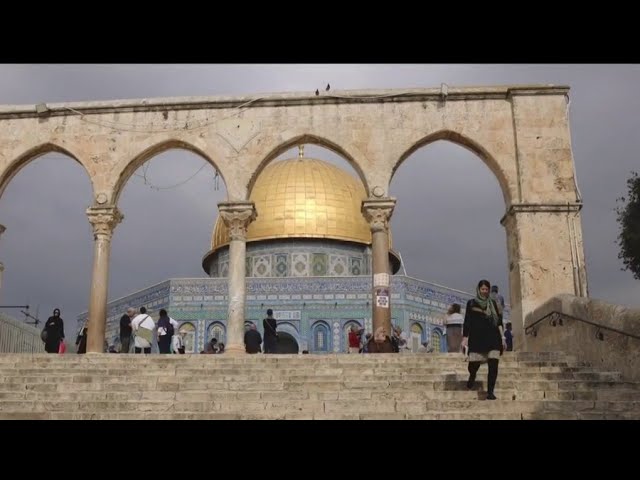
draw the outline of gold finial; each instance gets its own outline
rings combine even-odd
[[[304,145],[299,145],[299,158],[303,158],[304,156]]]

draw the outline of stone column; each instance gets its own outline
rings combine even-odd
[[[374,332],[381,326],[385,328],[387,334],[391,335],[390,276],[389,253],[389,222],[395,206],[396,200],[392,198],[368,199],[363,201],[361,211],[370,225],[372,236],[372,327]]]
[[[240,354],[245,352],[244,343],[244,329],[246,294],[246,239],[248,226],[258,216],[253,202],[220,202],[218,206],[220,215],[230,234],[229,257],[228,290],[229,303],[227,321],[227,343],[225,351],[231,354]]]
[[[0,262],[0,290],[1,292],[3,278],[4,266],[2,262]],[[5,226],[0,224],[0,236],[6,231],[6,227]]]
[[[87,353],[102,353],[104,344],[106,320],[109,272],[110,244],[114,228],[121,222],[124,217],[115,206],[88,207],[86,214],[93,228],[94,236],[94,256],[91,289],[88,314],[88,330]]]
[[[514,349],[519,350],[526,348],[523,332],[523,323],[526,315],[553,296],[562,293],[584,297],[588,295],[587,280],[581,225],[579,214],[582,204],[516,204],[512,205],[500,222],[506,227],[508,252],[511,308],[511,319],[515,340]]]

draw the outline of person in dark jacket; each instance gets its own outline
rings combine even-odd
[[[205,346],[205,350],[204,350],[199,353],[203,354],[217,354],[218,350],[218,342],[217,338],[212,338]]]
[[[159,352],[161,354],[167,354],[171,353],[171,340],[174,332],[174,328],[170,321],[167,311],[165,309],[161,309],[159,313],[159,318],[157,326],[157,333]]]
[[[87,330],[88,332],[87,326],[84,326],[78,335],[75,344],[76,342],[77,350],[77,354],[86,354],[87,342]]]
[[[135,315],[135,309],[130,306],[127,310],[126,314],[123,315],[120,320],[120,340],[121,346],[120,353],[129,353],[130,349],[131,342],[132,336],[132,329],[131,322]]]
[[[244,337],[245,349],[246,353],[253,354],[261,352],[262,337],[258,331],[256,325],[252,323],[249,329],[245,333]]]
[[[506,329],[504,333],[506,344],[506,351],[513,351],[513,342],[512,325],[509,321],[507,324],[506,322]]]
[[[502,317],[497,304],[489,295],[490,289],[490,283],[486,280],[481,280],[477,286],[476,297],[467,302],[463,330],[462,346],[468,348],[469,356],[468,370],[470,375],[467,384],[468,390],[473,388],[477,372],[481,363],[488,363],[487,400],[495,400],[494,390],[497,379],[499,358],[505,347],[505,339],[503,333]]]
[[[53,316],[49,317],[45,324],[44,329],[46,333],[45,350],[48,353],[59,353],[60,343],[65,338],[64,331],[64,324],[63,320],[60,316],[60,309],[56,308],[53,312]]]
[[[267,313],[267,318],[263,319],[264,343],[264,354],[272,354],[277,353],[277,341],[278,337],[277,330],[277,324],[276,320],[273,316],[273,310],[268,308]]]

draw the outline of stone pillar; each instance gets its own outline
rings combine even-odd
[[[2,262],[0,262],[0,292],[2,288],[4,266]],[[0,224],[0,236],[6,231],[6,227],[5,226]]]
[[[571,204],[513,204],[500,222],[506,227],[508,251],[511,311],[511,319],[515,340],[514,349],[521,350],[526,348],[523,332],[523,324],[525,316],[553,296],[564,293],[584,297],[588,295],[587,280],[580,218],[579,213],[582,203]]]
[[[246,239],[248,226],[258,216],[253,202],[220,202],[218,206],[220,215],[230,234],[228,286],[228,297],[229,301],[227,321],[227,343],[225,351],[231,354],[245,353],[244,342],[244,329],[246,294]]]
[[[389,222],[395,206],[396,200],[392,198],[368,199],[363,201],[361,210],[365,218],[369,222],[372,235],[372,323],[373,333],[381,326],[385,328],[387,334],[391,335],[390,276],[389,253]]]
[[[88,314],[88,328],[87,353],[102,353],[104,345],[106,320],[109,272],[110,244],[114,228],[121,222],[124,217],[115,206],[88,207],[86,214],[93,228],[94,236],[94,256],[91,289]]]

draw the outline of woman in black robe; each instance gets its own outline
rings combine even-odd
[[[505,339],[503,331],[502,317],[494,300],[489,297],[490,283],[486,280],[481,280],[477,286],[476,297],[467,302],[463,330],[462,347],[468,347],[469,357],[468,370],[470,375],[467,384],[468,390],[473,388],[477,372],[481,363],[488,363],[487,400],[495,400],[494,390],[497,378],[499,358],[505,347]]]
[[[171,341],[173,334],[174,327],[170,324],[170,319],[166,310],[161,308],[157,326],[158,334],[158,341],[159,353],[163,354],[167,354],[171,353],[170,349],[171,345]]]
[[[49,317],[45,324],[44,329],[46,333],[45,350],[48,353],[59,353],[60,343],[65,338],[64,331],[64,324],[62,319],[60,316],[60,311],[57,307],[53,312],[53,316]]]

